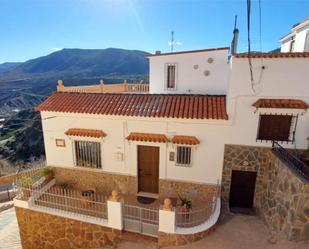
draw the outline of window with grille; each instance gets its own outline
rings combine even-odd
[[[101,145],[99,142],[81,141],[74,141],[75,147],[75,160],[76,166],[94,168],[102,168],[101,157]]]
[[[291,130],[293,129],[293,123],[295,123],[296,116],[288,115],[260,115],[260,119],[258,131],[257,140],[281,141],[292,142],[293,142],[293,135],[295,131],[296,130]],[[294,128],[295,129],[295,125]]]
[[[183,166],[190,166],[192,161],[192,148],[190,147],[182,146],[178,146],[177,149],[176,165]]]
[[[166,75],[167,79],[166,77],[166,85],[167,89],[175,89],[176,85],[176,65],[174,64],[167,64]]]

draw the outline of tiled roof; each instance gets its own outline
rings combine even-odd
[[[55,92],[41,104],[36,107],[36,110],[43,111],[92,114],[111,115],[149,117],[181,118],[190,119],[229,119],[226,110],[226,95],[192,95],[170,94],[105,94],[83,93],[67,93]]]
[[[161,53],[151,54],[144,56],[147,57],[152,57],[161,56],[170,55],[187,54],[192,53],[207,52],[214,51],[227,50],[231,49],[228,47],[223,47],[219,48],[215,48],[205,49],[195,50],[181,51],[175,52]]]
[[[134,141],[151,142],[155,142],[164,143],[168,142],[168,138],[163,134],[144,133],[143,133],[133,132],[129,134],[130,135],[126,137],[127,140]]]
[[[195,145],[199,144],[201,142],[194,136],[187,136],[179,135],[175,135],[172,139],[172,143],[177,144]]]
[[[257,52],[253,52],[249,54],[251,58],[309,58],[309,52],[273,52],[265,53]],[[237,53],[239,54],[234,54],[233,57],[238,58],[247,58],[249,57],[248,53]]]
[[[106,135],[103,131],[99,130],[91,129],[85,129],[75,128],[71,128],[64,133],[67,135],[72,136],[76,136],[93,137],[98,138],[105,137]]]
[[[297,109],[305,109],[309,108],[308,103],[307,105],[304,101],[297,99],[258,99],[253,105],[254,107],[259,108],[278,108]]]

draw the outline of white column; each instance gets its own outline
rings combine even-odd
[[[159,230],[160,232],[171,233],[175,233],[175,225],[176,227],[175,220],[175,211],[161,210],[159,210]]]
[[[108,220],[108,227],[116,229],[121,230],[123,229],[123,225],[122,208],[122,204],[121,202],[108,200],[107,202]]]

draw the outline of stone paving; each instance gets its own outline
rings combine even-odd
[[[0,249],[21,249],[20,239],[19,234],[18,226],[17,222],[14,208],[12,208],[7,210],[0,213]]]

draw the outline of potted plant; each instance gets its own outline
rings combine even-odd
[[[192,201],[186,198],[182,197],[179,195],[181,210],[183,212],[188,212],[192,207]]]

